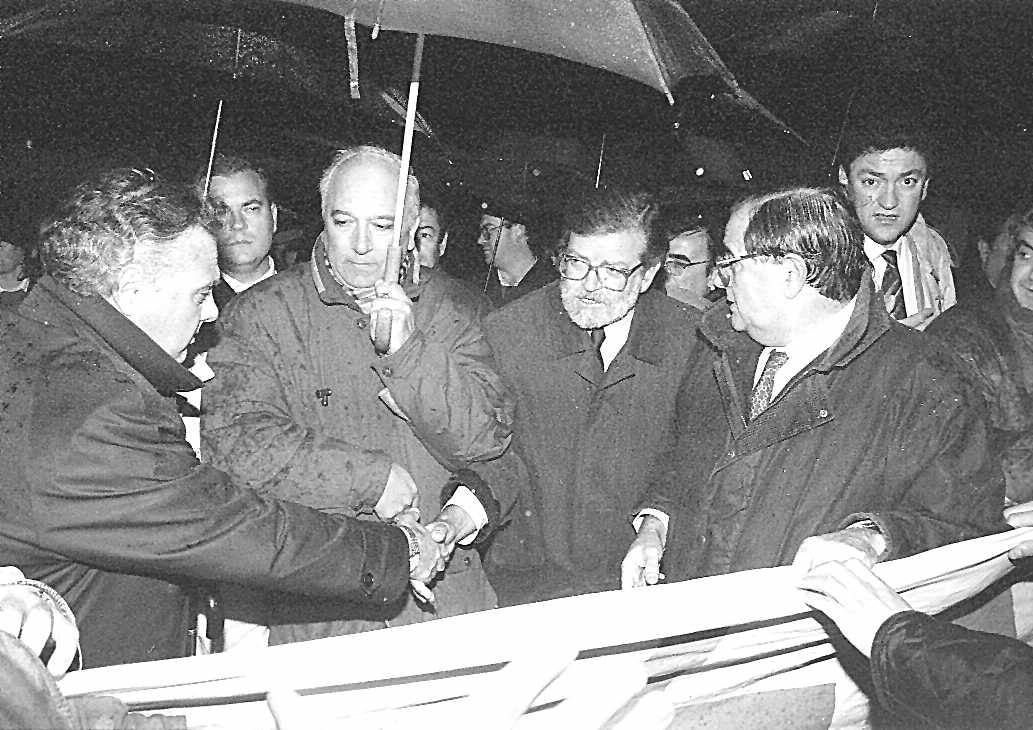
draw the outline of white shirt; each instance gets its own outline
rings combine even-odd
[[[854,310],[856,302],[856,296],[841,311],[836,313],[815,327],[809,328],[803,336],[783,346],[775,347],[765,347],[759,356],[752,384],[756,386],[772,351],[776,349],[785,353],[788,357],[787,362],[775,373],[771,397],[775,398],[792,378],[799,373],[819,355],[831,347],[842,335]]]
[[[635,310],[632,308],[623,318],[602,328],[605,336],[600,349],[600,354],[603,364],[604,370],[608,369],[610,365],[627,342]]]
[[[234,292],[239,294],[254,285],[271,277],[277,273],[274,262],[270,256],[266,257],[267,268],[266,272],[252,283],[246,284],[234,278],[227,273],[223,272],[222,275],[223,280],[227,283]]]

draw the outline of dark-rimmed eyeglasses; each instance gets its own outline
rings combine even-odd
[[[730,284],[734,266],[743,261],[760,256],[769,255],[762,252],[753,252],[740,257],[730,256],[721,257],[716,260],[714,271],[720,282],[723,287],[727,288]]]
[[[565,279],[577,281],[585,280],[594,270],[602,287],[612,291],[622,291],[626,288],[629,278],[646,264],[642,262],[630,269],[625,269],[608,265],[592,265],[587,261],[571,254],[565,253],[559,256],[557,266],[560,276]]]

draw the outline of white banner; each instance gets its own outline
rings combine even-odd
[[[516,727],[551,727],[576,710],[580,727],[599,727],[631,697],[661,693],[665,703],[676,708],[769,689],[837,683],[835,725],[863,725],[867,709],[863,698],[843,673],[823,630],[793,588],[800,573],[788,565],[635,590],[584,595],[372,632],[251,651],[101,668],[72,673],[60,683],[64,694],[102,693],[118,696],[135,709],[187,715],[190,728],[275,728],[263,699],[270,689],[287,688],[301,692],[304,710],[331,727],[434,727],[437,715],[454,727],[474,706],[483,711],[485,697],[505,697],[512,675],[503,683],[498,670],[515,658],[511,672],[531,666],[541,656],[541,693],[531,706],[543,709],[518,719]],[[1024,528],[952,545],[877,566],[875,571],[919,610],[935,614],[979,592],[1012,569],[1005,553],[1018,543],[1033,539],[1033,528]],[[647,687],[648,677],[666,681]]]

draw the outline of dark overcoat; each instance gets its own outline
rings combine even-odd
[[[865,276],[849,321],[840,339],[791,380],[759,417],[748,422],[748,402],[761,347],[744,333],[732,331],[724,307],[709,310],[700,331],[715,347],[709,372],[700,372],[695,387],[684,391],[679,407],[683,443],[675,455],[699,445],[699,421],[712,418],[696,406],[702,392],[716,387],[721,395],[724,447],[718,454],[707,479],[700,484],[697,461],[674,466],[645,504],[669,510],[672,517],[664,563],[669,580],[790,564],[804,538],[835,531],[861,518],[872,518],[887,538],[886,560],[902,557],[950,543],[1006,529],[1001,515],[1004,493],[1003,475],[991,455],[981,403],[959,376],[949,355],[935,339],[891,321],[881,306],[873,306],[873,284]]]
[[[176,392],[197,389],[201,383],[103,299],[78,296],[45,276],[15,314],[0,312],[0,564],[18,566],[28,577],[46,582],[65,597],[78,619],[85,667],[183,656],[192,649],[188,629],[193,622],[184,588],[196,581],[227,582],[355,602],[359,605],[385,605],[404,593],[408,577],[407,542],[399,529],[322,514],[295,504],[268,499],[238,485],[223,472],[199,462],[187,440],[175,399]]]
[[[517,398],[514,445],[531,473],[531,488],[512,529],[523,529],[519,545],[504,543],[506,549],[523,551],[527,566],[537,566],[522,598],[528,600],[619,588],[621,562],[635,535],[632,525],[633,512],[651,478],[656,463],[673,442],[676,396],[704,348],[697,338],[698,313],[659,292],[647,291],[638,300],[627,342],[600,380],[595,373],[595,355],[588,333],[575,325],[564,310],[556,281],[491,314],[484,325],[501,373]],[[503,556],[501,562],[521,567],[519,557]]]

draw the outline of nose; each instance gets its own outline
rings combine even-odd
[[[228,213],[230,229],[237,230],[243,229],[246,225],[246,222],[240,210],[231,210]]]
[[[584,282],[585,289],[590,292],[596,291],[602,288],[602,283],[597,268],[592,268],[586,276]]]
[[[369,253],[373,249],[372,240],[366,227],[362,226],[358,226],[354,234],[351,242],[351,246],[354,252],[359,255],[364,255]]]
[[[894,185],[884,185],[878,194],[877,200],[880,206],[881,207],[886,210],[891,210],[897,206],[898,201],[898,197],[896,189]]]
[[[213,295],[210,292],[202,304],[201,313],[201,322],[211,322],[216,320],[219,312],[217,305],[215,303]]]

